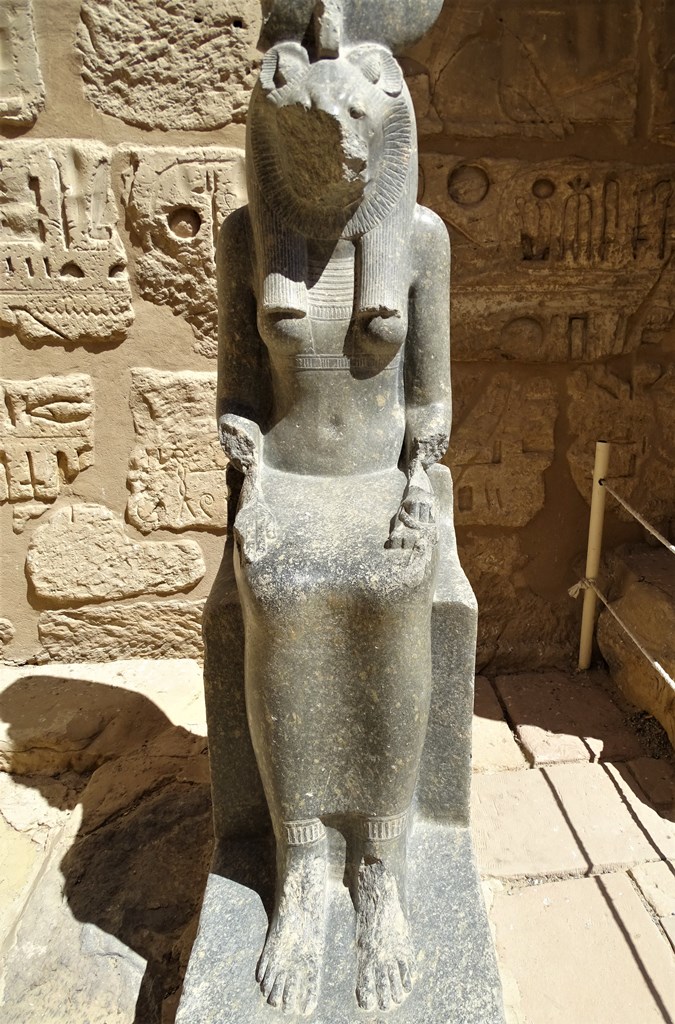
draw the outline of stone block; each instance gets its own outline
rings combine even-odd
[[[2,76],[0,80],[0,124],[12,126],[31,126],[44,106],[44,88],[34,30],[32,4],[31,0],[4,0],[0,15],[0,50],[3,54]]]
[[[136,658],[199,658],[202,654],[201,621],[204,601],[168,600],[169,601],[145,602],[42,612],[38,621],[38,636],[50,658],[56,661],[103,661]]]
[[[671,441],[675,428],[675,369],[668,363],[650,362],[636,364],[628,376],[620,375],[601,365],[577,370],[568,378],[570,443],[567,452],[567,461],[575,484],[586,501],[590,502],[595,443],[600,438],[612,443],[607,480],[618,493],[658,528],[672,516],[675,463]],[[632,518],[608,495],[607,513],[633,523]]]
[[[451,232],[456,270],[453,277],[453,352],[456,360],[516,360],[528,362],[586,362],[636,350],[640,345],[658,343],[673,325],[675,277],[672,261],[671,201],[675,179],[672,166],[642,167],[581,160],[554,160],[538,163],[497,159],[467,160],[463,157],[422,153],[424,200],[444,218]]]
[[[136,277],[142,297],[154,303],[168,306],[175,315],[183,315],[192,328],[195,336],[195,350],[200,354],[215,358],[217,351],[217,309],[215,251],[219,228],[229,214],[245,202],[246,192],[243,154],[242,150],[217,147],[138,147],[118,147],[117,158],[123,180],[122,198],[126,209],[126,219],[132,242],[143,249],[136,262]],[[181,94],[185,86],[181,78]]]
[[[95,0],[83,0],[77,42],[85,94],[101,111],[141,128],[171,130],[208,130],[244,120],[258,58],[255,47],[260,21],[258,5],[250,0],[222,0],[194,5],[183,0],[138,0],[131,6],[121,0],[101,4]]]
[[[455,374],[457,401],[455,408],[453,430],[447,460],[452,467],[455,489],[455,521],[458,525],[523,527],[543,508],[545,495],[543,475],[552,463],[554,451],[554,431],[558,408],[553,388],[550,382],[542,378],[524,380],[507,373],[475,373],[462,366]]]
[[[219,443],[214,417],[217,374],[206,372],[174,372],[133,368],[130,402],[137,442],[131,452],[127,482],[131,493],[127,505],[127,515],[130,522],[145,534],[157,529],[200,529],[223,530],[227,524],[227,502],[226,457]]]
[[[502,709],[489,681],[484,677],[478,676],[475,682],[475,691],[472,748],[473,771],[490,772],[527,768],[527,761],[503,715]]]
[[[475,775],[473,781],[473,827],[477,856],[482,873],[504,878],[525,879],[535,877],[594,874],[660,859],[661,855],[627,806],[623,790],[618,789],[609,765],[581,764],[564,764],[530,771]]]
[[[409,858],[411,873],[410,898],[412,939],[418,952],[415,968],[417,982],[408,1000],[395,1011],[394,1018],[402,1024],[428,1024],[432,1018],[450,1024],[503,1024],[500,985],[482,896],[472,857],[469,830],[427,824],[418,826],[410,840]],[[255,984],[255,971],[267,928],[267,915],[260,895],[249,879],[252,874],[260,881],[261,851],[240,846],[238,850],[231,846],[217,868],[209,875],[198,933],[185,982],[176,1024],[210,1024],[216,1018],[224,1024],[256,1024],[276,1019],[276,1012],[265,1002]],[[355,1024],[364,1019],[381,1020],[382,1013],[364,1015],[355,1001],[354,934],[354,909],[341,875],[334,875],[329,884],[326,961],[323,976],[320,1009],[311,1018],[318,1024]]]
[[[612,553],[609,563],[611,608],[631,630],[648,653],[671,677],[675,679],[675,584],[672,565],[673,557],[668,551],[640,545],[622,548]],[[610,611],[603,609],[598,620],[597,641],[614,682],[631,702],[656,717],[668,734],[671,742],[675,746],[675,693],[616,621]],[[621,480],[621,492],[628,489]],[[666,480],[665,491],[669,489],[670,480]]]
[[[643,748],[604,688],[600,675],[576,675],[552,672],[547,673],[528,673],[496,677],[495,686],[516,728],[516,732],[532,763],[536,766],[566,762],[622,760],[640,756]]]
[[[37,596],[51,605],[57,606],[135,597],[142,594],[168,595],[192,588],[203,578],[206,568],[200,547],[194,540],[150,542],[134,541],[126,535],[123,521],[103,505],[81,504],[62,507],[34,532],[29,544],[26,559],[26,572]]]
[[[639,14],[634,0],[608,0],[599,4],[591,0],[503,0],[487,8],[482,0],[461,0],[445,8],[433,32],[413,51],[413,55],[428,71],[433,87],[432,103],[448,136],[456,138],[492,138],[499,136],[522,138],[561,139],[577,130],[607,128],[624,140],[633,137],[637,103]]]
[[[493,915],[500,966],[514,976],[520,992],[523,1019],[541,1024],[563,1024],[610,1021],[614,1024],[663,1024],[675,1014],[675,989],[672,983],[674,956],[624,873],[602,877],[554,882],[495,896]]]
[[[27,519],[42,515],[60,494],[63,483],[71,483],[81,471],[93,465],[94,405],[92,379],[85,373],[42,377],[29,380],[0,380],[0,443],[3,449],[0,464],[0,503],[9,502],[12,506],[15,532],[22,532]]]
[[[111,150],[101,143],[88,140],[28,140],[0,142],[0,242],[4,256],[0,264],[0,325],[13,330],[23,342],[66,344],[75,343],[119,343],[124,339],[134,319],[126,255],[117,230],[118,215],[111,180]]]

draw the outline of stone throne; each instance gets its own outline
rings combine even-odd
[[[219,428],[230,466],[233,529],[204,614],[205,682],[214,811],[215,853],[176,1024],[308,1019],[327,1024],[356,1024],[358,1020],[502,1024],[500,987],[468,829],[477,606],[455,548],[451,472],[440,465],[449,429],[448,246],[444,225],[416,204],[417,155],[412,103],[392,53],[420,37],[440,11],[441,0],[266,0],[261,46],[267,53],[249,112],[247,147],[249,206],[226,221],[219,242],[220,307]],[[269,923],[265,900],[273,833],[277,841],[277,889]],[[320,939],[315,924],[326,908]]]

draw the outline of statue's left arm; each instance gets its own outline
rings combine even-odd
[[[399,513],[399,522],[391,537],[393,546],[409,547],[419,543],[419,529],[435,520],[433,491],[426,470],[441,459],[448,447],[451,424],[450,346],[449,317],[450,245],[446,226],[431,210],[417,206],[415,216],[412,249],[414,275],[409,307],[409,326],[405,349],[405,381],[406,429],[403,456],[408,482]]]

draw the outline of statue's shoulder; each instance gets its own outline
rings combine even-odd
[[[450,240],[447,228],[443,220],[434,211],[416,204],[413,225],[413,244],[419,267],[439,266],[440,261],[447,262],[449,267],[450,253]]]
[[[249,206],[245,205],[231,212],[222,223],[219,234],[219,247],[221,252],[230,252],[236,249],[245,251],[250,247],[251,229]]]

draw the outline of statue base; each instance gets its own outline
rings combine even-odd
[[[468,828],[420,821],[410,837],[408,859],[411,933],[417,956],[414,990],[405,1002],[392,1010],[365,1012],[358,1007],[354,991],[356,976],[355,914],[350,895],[337,871],[330,876],[324,964],[319,1007],[309,1020],[314,1024],[466,1024],[504,1024],[500,981]],[[271,1024],[307,1018],[286,1015],[266,1003],[254,977],[269,923],[265,905],[272,892],[271,854],[267,845],[256,841],[226,843],[220,861],[209,876],[198,931],[175,1024]],[[344,839],[330,828],[331,865],[344,864]],[[267,883],[262,883],[261,863],[271,862]]]

